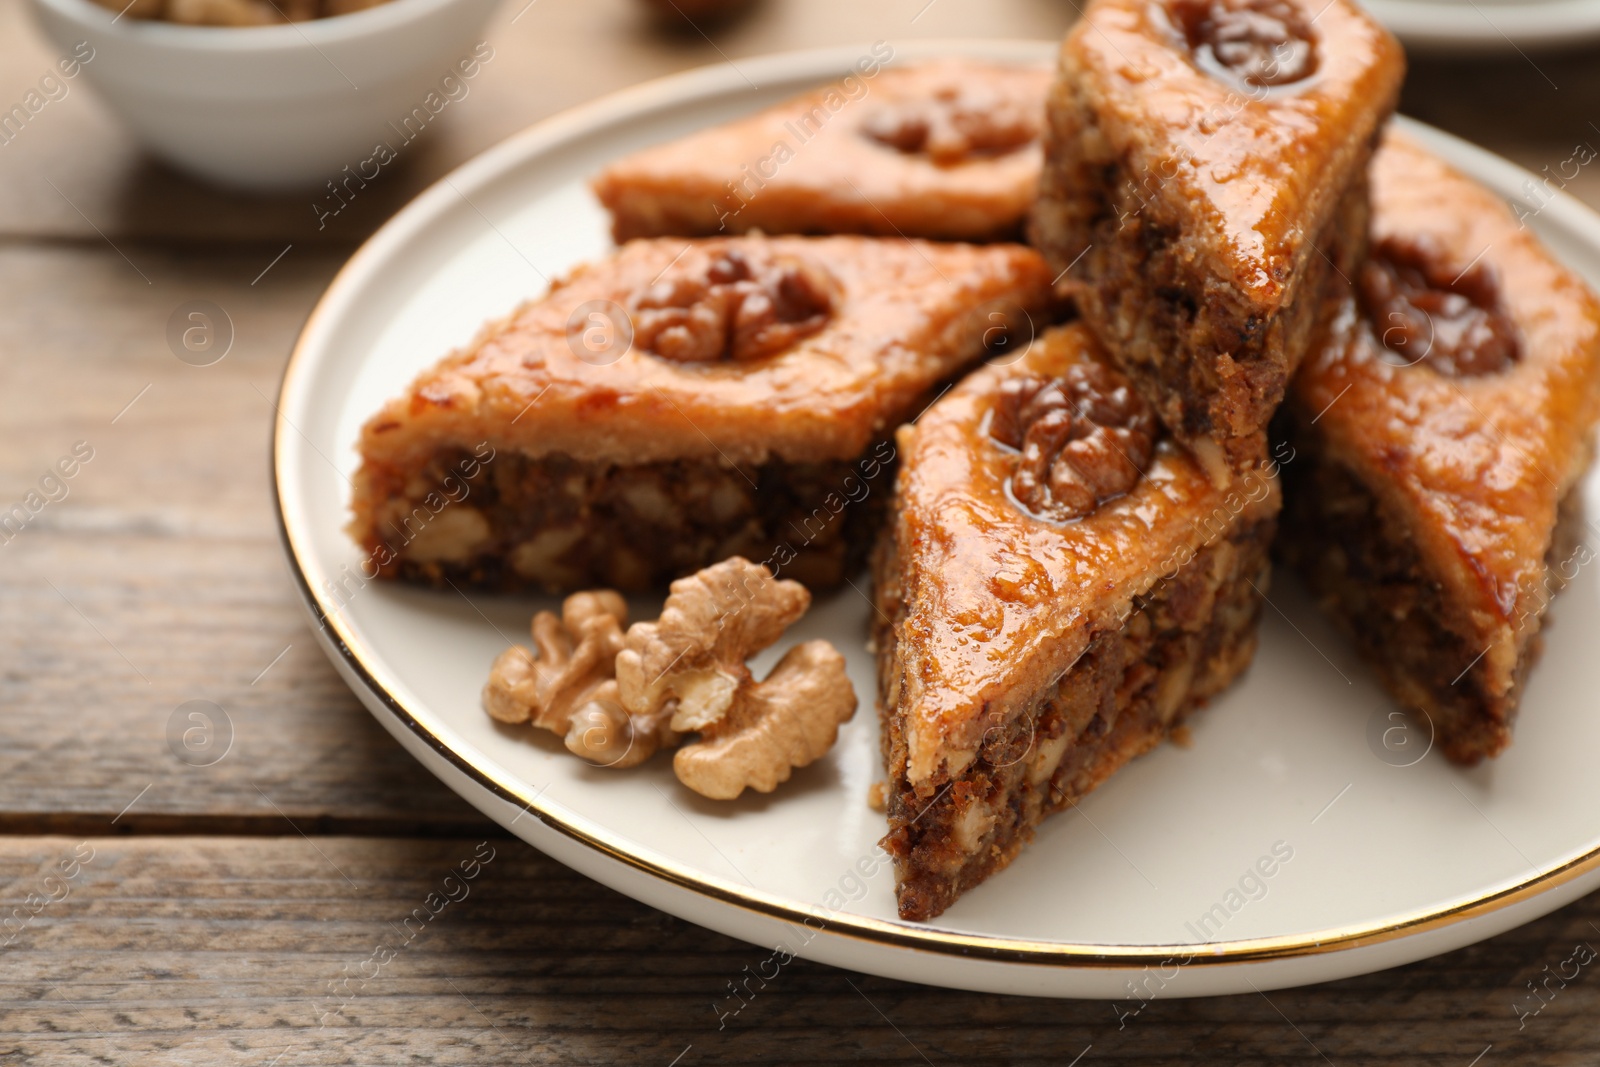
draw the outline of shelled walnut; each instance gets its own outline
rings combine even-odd
[[[541,611],[531,625],[538,657],[518,646],[498,656],[482,696],[486,711],[501,722],[531,724],[562,736],[568,749],[597,765],[621,768],[636,766],[661,749],[678,747],[689,733],[699,736],[676,752],[673,769],[684,785],[712,799],[734,799],[747,787],[766,793],[832,748],[840,724],[852,717],[857,701],[841,655],[826,641],[809,641],[790,650],[761,682],[754,679],[745,660],[776,642],[810,605],[810,594],[797,582],[776,580],[767,569],[737,556],[674,583],[658,621],[637,623],[622,634],[627,609],[620,595],[607,589],[568,596],[561,617]]]
[[[745,661],[774,642],[809,608],[810,594],[797,582],[775,580],[765,567],[735,557],[674,583],[658,623],[638,623],[628,631],[625,649],[616,657],[620,700],[632,716],[655,715],[672,708],[671,729],[699,733],[699,740],[680,749],[674,759],[674,771],[686,786],[712,799],[733,799],[746,788],[768,793],[798,769],[823,756],[836,740],[839,725],[853,716],[857,701],[841,656],[827,641],[809,641],[790,650],[763,681],[755,681]]]
[[[550,612],[538,612],[531,626],[537,657],[518,645],[504,651],[495,661],[483,693],[483,706],[492,717],[507,723],[528,723],[562,737],[569,750],[601,766],[628,767],[641,763],[663,747],[674,747],[679,739],[664,716],[630,717],[618,703],[614,661],[624,642],[622,627],[626,622],[626,606],[620,594],[609,590],[576,593],[564,600],[561,618]]]
[[[714,253],[704,266],[675,270],[633,298],[631,305],[635,345],[659,357],[679,362],[752,361],[778,353],[824,328],[833,311],[832,278],[821,266],[795,257],[734,248]]]
[[[677,747],[682,738],[670,725],[670,708],[648,715],[631,715],[620,705],[616,682],[612,680],[599,687],[588,700],[573,713],[564,741],[568,750],[599,766],[619,768],[638,766],[660,749]]]
[[[982,85],[944,86],[928,98],[878,105],[863,121],[860,130],[867,138],[908,155],[924,155],[939,166],[951,166],[977,159],[999,156],[1014,152],[1038,140],[1043,112],[1036,102],[1020,101]]]
[[[1085,516],[1105,501],[1130,491],[1151,459],[1156,429],[1154,413],[1120,373],[1099,363],[1087,362],[1074,365],[1062,377],[1051,380],[1035,375],[1010,378],[1001,386],[990,421],[991,438],[1021,453],[1010,486],[1017,501],[1038,515],[1062,522]]]
[[[1358,287],[1363,307],[1382,344],[1408,366],[1420,364],[1448,377],[1468,377],[1505,371],[1521,357],[1518,329],[1503,306],[1499,282],[1490,266],[1476,261],[1463,270],[1447,260],[1441,250],[1426,242],[1389,239],[1376,243],[1359,276]]]
[[[1316,72],[1318,59],[1313,29],[1289,0],[1178,0],[1173,9],[1176,21],[1199,65],[1214,74],[1224,72],[1252,87],[1276,87],[1303,80]]]
[[[530,626],[538,657],[519,645],[507,649],[496,658],[483,693],[484,709],[497,720],[508,723],[527,722],[565,737],[575,711],[595,698],[602,686],[613,681],[615,657],[623,646],[623,629],[628,611],[621,595],[608,590],[573,594],[565,599],[560,617],[549,611],[536,613]]]

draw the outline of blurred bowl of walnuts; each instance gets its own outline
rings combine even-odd
[[[36,21],[64,55],[78,56],[84,78],[148,151],[178,168],[220,185],[263,191],[319,189],[365,172],[367,179],[405,152],[407,144],[451,105],[465,98],[495,53],[481,32],[497,0],[31,0]]]

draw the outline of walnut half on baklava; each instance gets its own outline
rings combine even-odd
[[[612,214],[615,240],[668,235],[703,236],[742,233],[859,234],[973,241],[1018,240],[1038,186],[1044,99],[1051,77],[1044,66],[1013,66],[962,59],[946,59],[881,70],[882,56],[867,55],[853,74],[744,118],[636,152],[608,166],[593,182],[594,192]]]
[[[939,915],[961,894],[1010,862],[1045,816],[1075,803],[1130,759],[1147,750],[1244,670],[1252,656],[1280,497],[1276,477],[1264,467],[1219,490],[1189,453],[1170,437],[1080,324],[1052,330],[1011,366],[990,366],[969,377],[899,435],[903,460],[890,520],[874,556],[877,640],[889,830],[883,845],[895,858],[899,913],[920,921]]]
[[[1365,170],[1380,127],[1394,106],[1402,75],[1402,53],[1393,38],[1352,0],[1094,0],[1062,44],[1058,79],[1048,101],[1044,171],[1031,225],[1035,240],[1116,362],[1166,422],[1218,478],[1266,459],[1266,427],[1310,341],[1322,304],[1362,258],[1366,223]]]
[[[888,496],[895,427],[921,410],[941,384],[974,362],[1012,325],[1025,325],[1046,303],[1050,280],[1040,257],[1022,246],[980,247],[860,238],[751,238],[636,240],[606,260],[584,266],[426,372],[365,424],[361,434],[349,532],[369,554],[366,574],[489,589],[648,588],[738,554],[814,586],[832,585],[865,560],[873,512]]]
[[[1555,261],[1499,198],[1402,137],[1391,133],[1373,161],[1373,254],[1292,386],[1283,420],[1297,455],[1284,466],[1286,502],[1281,550],[1401,704],[1426,715],[1445,756],[1466,764],[1504,750],[1552,594],[1592,556],[1582,541],[1580,478],[1590,462],[1592,432],[1600,405],[1600,304],[1579,278]]]

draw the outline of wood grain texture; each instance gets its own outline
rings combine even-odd
[[[19,313],[0,316],[0,513],[24,499],[79,441],[94,454],[65,485],[66,493],[14,534],[0,528],[0,708],[0,831],[108,832],[111,819],[139,797],[116,826],[126,831],[177,829],[168,816],[202,817],[206,828],[226,832],[293,833],[285,822],[362,832],[468,832],[481,818],[408,757],[357,702],[316,647],[286,575],[270,496],[267,446],[278,377],[299,324],[343,256],[295,250],[252,286],[269,258],[254,250],[199,254],[128,245],[129,259],[92,245],[0,246],[0,284]],[[236,341],[222,361],[202,368],[181,362],[168,347],[167,320],[177,306],[192,299],[212,300],[233,319]],[[168,724],[191,699],[220,704],[233,726],[232,750],[210,767],[184,764],[169,746]]]
[[[769,953],[662,915],[597,886],[515,841],[460,840],[59,838],[0,841],[0,910],[9,915],[64,857],[91,855],[61,900],[45,905],[0,953],[0,1064],[111,1063],[294,1065],[399,1062],[458,1064],[549,1062],[591,1064],[1066,1063],[1092,1045],[1080,1063],[1378,1064],[1467,1066],[1491,1044],[1481,1064],[1591,1062],[1600,1054],[1600,974],[1589,964],[1519,1029],[1512,1002],[1581,943],[1599,944],[1600,896],[1478,946],[1393,972],[1306,989],[1191,1001],[1112,1002],[1060,1002],[936,990],[795,961],[750,988],[737,1016],[728,986],[759,970]]]
[[[788,48],[911,37],[1057,37],[1074,13],[1055,1],[769,0],[708,39],[689,27],[659,33],[633,0],[510,0],[485,34],[497,53],[469,97],[339,218],[319,231],[309,196],[241,197],[182,178],[143,156],[81,79],[0,155],[0,515],[82,440],[95,454],[19,534],[0,537],[0,1043],[0,1064],[681,1063],[1056,1063],[1411,1064],[1588,1063],[1600,1058],[1600,987],[1588,966],[1520,1026],[1516,1006],[1581,943],[1600,945],[1600,895],[1490,942],[1408,968],[1305,990],[1188,1002],[1054,1002],[932,990],[794,961],[726,1021],[730,990],[769,955],[621,898],[504,837],[466,895],[423,924],[406,922],[495,829],[414,763],[361,708],[313,644],[283,566],[268,495],[268,434],[277,381],[298,326],[351,247],[442,172],[529,123],[615,88],[688,67]],[[1413,62],[1402,109],[1537,169],[1558,170],[1579,142],[1600,146],[1600,68],[1592,53]],[[170,352],[165,326],[175,307],[193,298],[215,301],[234,321],[235,347],[215,366],[189,367]],[[17,0],[0,0],[0,104],[18,99],[55,57]],[[168,742],[169,722],[189,700],[215,701],[232,722],[233,746],[212,766],[184,764]],[[1589,165],[1566,188],[1600,206],[1600,172]],[[94,854],[67,883],[55,879],[80,845]],[[361,988],[362,963],[385,948],[395,956]]]

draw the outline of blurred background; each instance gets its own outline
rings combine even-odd
[[[766,1009],[722,1035],[707,1005],[759,952],[626,901],[506,838],[403,753],[357,703],[312,641],[282,562],[269,484],[268,441],[279,377],[300,326],[334,273],[375,227],[446,172],[526,125],[621,87],[699,65],[812,46],[943,37],[1058,38],[1077,15],[1072,0],[765,0],[724,20],[690,19],[671,3],[636,0],[505,0],[481,34],[494,58],[408,149],[332,219],[318,214],[324,188],[254,196],[204,184],[148,157],[81,76],[0,144],[0,510],[38,491],[49,499],[0,546],[0,872],[6,912],[34,898],[40,872],[89,848],[72,900],[0,937],[0,1062],[246,1063],[365,1062],[674,1062],[995,1059],[1065,1062],[1120,1030],[1106,1004],[1049,1004],[923,989],[802,964]],[[1413,968],[1309,991],[1152,1007],[1119,1054],[1155,1063],[1227,1048],[1235,1062],[1331,1061],[1460,1063],[1493,1041],[1528,1054],[1596,1048],[1591,1020],[1600,995],[1574,991],[1533,1036],[1519,1036],[1503,1003],[1576,940],[1595,937],[1597,906],[1587,901],[1506,937]],[[1600,144],[1600,51],[1529,51],[1507,39],[1479,55],[1413,58],[1400,110],[1502,154],[1600,208],[1600,166],[1562,167],[1580,145]],[[450,916],[450,932],[413,948],[407,968],[331,1032],[320,1030],[314,1002],[483,837],[499,849],[469,912]],[[38,29],[24,0],[0,0],[0,108],[25,100],[64,53]],[[221,309],[215,361],[186,357],[168,326],[193,301]],[[193,700],[227,710],[202,760],[173,738]],[[68,481],[40,480],[85,447],[91,456]],[[1450,17],[1477,19],[1470,2]]]

